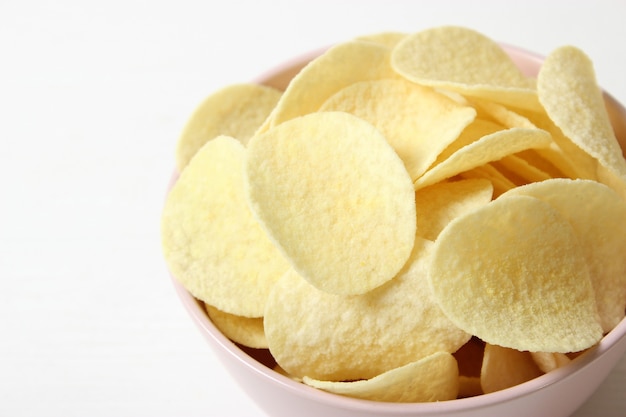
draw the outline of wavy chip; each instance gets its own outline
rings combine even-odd
[[[480,378],[483,393],[489,393],[499,391],[526,382],[543,374],[533,359],[530,352],[526,351],[519,351],[514,349],[493,345],[487,343],[485,346]]]
[[[251,318],[239,316],[223,312],[210,305],[204,303],[205,309],[210,319],[220,331],[229,339],[241,345],[257,349],[268,348],[267,340],[264,331],[263,318],[259,317]]]
[[[243,167],[246,150],[242,144],[234,138],[221,136],[206,143],[183,171],[167,196],[162,215],[162,247],[167,264],[174,277],[195,297],[225,312],[246,317],[259,317],[263,315],[266,301],[272,286],[290,266],[269,239],[248,208],[244,192]]]
[[[613,187],[622,196],[626,195],[626,163],[612,127],[601,90],[597,83],[592,62],[584,52],[574,46],[566,46],[555,49],[548,55],[542,65],[538,75],[537,84],[539,99],[549,117],[573,143],[586,152],[599,163],[598,172],[600,180]]]
[[[386,79],[354,83],[333,95],[320,107],[320,111],[341,111],[350,113],[373,124],[380,130],[403,161],[412,179],[416,180],[436,159],[443,149],[458,138],[461,133],[475,119],[476,111],[472,107],[461,105],[445,95],[428,88],[399,79],[395,80]]]
[[[383,44],[367,41],[354,40],[335,45],[307,64],[290,82],[271,114],[258,132],[263,132],[293,118],[318,111],[323,102],[339,90],[355,82],[399,77],[391,67],[389,62],[391,49]]]
[[[176,166],[179,172],[187,165],[195,153],[208,141],[218,136],[223,135],[233,137],[241,141],[245,145],[249,139],[263,123],[275,106],[282,93],[278,90],[270,87],[254,84],[234,84],[219,90],[207,97],[197,108],[187,122],[177,143],[176,150]]]
[[[553,178],[550,173],[548,173],[530,163],[525,159],[516,154],[512,154],[492,163],[497,169],[504,173],[506,177],[514,181],[517,185],[521,185],[548,180]]]
[[[588,179],[597,180],[597,161],[563,134],[560,128],[553,122],[545,111],[534,112],[519,110],[518,112],[539,128],[548,132],[552,135],[553,143],[548,147],[535,150],[541,157],[548,161],[562,173],[561,177]]]
[[[566,354],[562,353],[540,352],[530,352],[531,357],[537,366],[542,372],[546,373],[552,371],[568,364],[572,361]]]
[[[493,189],[493,195],[495,199],[505,192],[515,187],[515,184],[501,173],[497,168],[490,164],[486,164],[461,173],[460,172],[459,177],[465,179],[485,179],[491,182]]]
[[[447,224],[455,218],[490,202],[493,194],[493,186],[490,181],[483,179],[467,179],[450,182],[442,182],[416,191],[417,231],[419,236],[434,241]]]
[[[341,112],[318,112],[288,121],[256,137],[249,143],[246,167],[247,195],[251,208],[271,237],[300,275],[316,287],[324,291],[340,294],[362,294],[392,279],[401,269],[409,257],[415,240],[416,224],[415,196],[411,180],[402,162],[381,133],[369,123],[349,114]]]
[[[603,330],[607,332],[613,328],[625,317],[626,303],[626,224],[626,202],[609,187],[597,182],[589,180],[554,179],[531,184],[510,190],[506,195],[528,195],[542,200],[548,203],[561,213],[572,225],[580,241],[595,294],[599,314]]]
[[[270,296],[265,314],[265,330],[270,350],[279,365],[289,373],[298,377],[308,376],[314,379],[336,381],[367,379],[440,351],[454,352],[469,340],[470,335],[459,329],[445,316],[431,295],[426,274],[433,243],[418,237],[415,249],[409,262],[400,274],[391,281],[381,287],[359,296],[342,296],[327,293],[316,289],[293,271],[286,274],[276,285]]]
[[[443,401],[455,399],[459,391],[458,369],[455,359],[449,352],[438,352],[420,360],[386,372],[367,380],[352,381],[348,382],[322,381],[305,376],[302,381],[308,385],[329,392],[373,401],[394,402],[426,402]]]
[[[449,90],[469,96],[473,96],[508,105],[532,109],[540,109],[534,81],[523,74],[506,53],[496,42],[480,33],[467,28],[454,26],[441,26],[408,35],[394,47],[391,58],[391,65],[399,74],[416,83]]]
[[[429,279],[434,295],[442,309],[457,326],[488,343],[520,350],[556,352],[570,352],[585,349],[597,343],[602,336],[592,285],[584,255],[584,251],[570,222],[548,203],[533,197],[512,195],[507,197],[502,196],[485,206],[452,221],[438,236],[429,273]]]
[[[415,190],[449,178],[466,171],[524,150],[549,146],[551,142],[551,137],[549,133],[540,129],[512,128],[510,129],[500,130],[482,137],[474,142],[459,149],[453,153],[447,158],[428,170],[414,182]]]

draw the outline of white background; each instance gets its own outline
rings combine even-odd
[[[247,81],[295,55],[359,35],[387,31],[410,32],[442,24],[458,24],[471,27],[493,38],[543,54],[560,45],[575,44],[593,59],[600,84],[626,103],[626,2],[622,1],[308,1],[100,1],[0,0],[0,416],[259,416],[264,415],[239,390],[218,363],[176,297],[160,253],[159,214],[173,165],[173,153],[178,134],[193,109],[206,95],[230,83]],[[597,393],[575,417],[626,415],[626,358]]]

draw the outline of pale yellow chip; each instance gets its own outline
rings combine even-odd
[[[489,393],[498,391],[515,386],[535,378],[543,374],[528,351],[520,351],[495,345],[486,344],[483,358],[481,374],[481,385],[483,393]]]
[[[553,178],[550,174],[531,164],[525,159],[516,154],[512,154],[492,163],[491,164],[499,170],[504,173],[506,177],[511,179],[516,178],[514,182],[518,185],[522,185],[530,183],[544,181]]]
[[[459,150],[473,143],[486,136],[505,129],[502,125],[488,120],[477,118],[467,126],[455,141],[450,144],[440,153],[435,161],[430,168],[432,168],[438,165]]]
[[[484,205],[491,201],[493,193],[493,186],[491,182],[485,179],[468,179],[459,181],[443,182],[416,191],[417,231],[419,236],[434,241],[440,232],[452,219]]]
[[[551,163],[546,163],[545,159],[538,159],[540,156],[535,154],[531,159],[525,159],[520,155],[513,155],[505,157],[500,161],[505,169],[515,174],[529,182],[540,181],[550,178],[559,177],[563,176],[562,172]],[[488,117],[497,123],[507,128],[541,128],[548,131],[554,137],[555,132],[551,130],[547,130],[544,126],[536,126],[533,122],[523,115],[508,108],[500,104],[489,101],[478,99],[473,99],[472,103],[477,109],[479,117]],[[552,143],[548,146],[542,148],[538,151],[552,147],[557,147],[556,143]],[[573,165],[568,161],[566,166],[569,168]],[[534,152],[533,150],[521,151],[524,152]],[[567,172],[574,172],[574,169]],[[550,156],[554,153],[548,153]],[[536,165],[532,163],[540,163]]]
[[[573,178],[590,179],[597,180],[597,161],[586,152],[575,144],[565,136],[559,127],[555,125],[548,115],[543,111],[533,112],[529,111],[519,110],[520,115],[521,114],[539,128],[547,131],[552,135],[553,143],[549,147],[536,150],[540,155],[549,161],[568,177]]]
[[[248,197],[251,207],[274,241],[280,248],[300,275],[321,290],[339,294],[362,294],[392,279],[409,258],[415,240],[416,224],[415,198],[412,182],[402,162],[381,133],[367,122],[344,112],[318,112],[288,121],[254,138],[249,144],[246,171]]]
[[[458,175],[460,178],[467,179],[485,179],[491,182],[493,189],[493,197],[494,199],[498,197],[516,186],[510,179],[505,176],[491,164],[486,164],[463,172]]]
[[[248,318],[223,312],[210,305],[204,303],[205,309],[210,319],[221,332],[232,341],[242,345],[257,349],[266,348],[268,347],[263,325],[263,317]]]
[[[626,245],[626,202],[609,187],[597,182],[588,180],[555,179],[515,188],[505,195],[526,195],[541,199],[554,207],[571,223],[580,241],[596,296],[596,301],[603,329],[606,333],[614,328],[625,316],[626,304]]]
[[[305,376],[302,381],[308,385],[328,392],[367,400],[387,402],[424,402],[445,401],[454,399],[458,396],[459,386],[458,371],[456,361],[450,353],[444,352],[438,352],[420,360],[386,372],[371,379],[345,382],[327,381],[318,380]]]
[[[373,42],[391,48],[395,46],[398,42],[407,36],[407,34],[402,32],[379,32],[377,33],[363,35],[356,37],[355,40]]]
[[[309,63],[293,78],[281,97],[270,116],[258,132],[262,132],[283,122],[304,115],[318,111],[323,102],[339,90],[353,83],[360,81],[400,77],[392,69],[389,62],[391,51],[389,47],[372,42],[355,40],[338,44],[332,47]]]
[[[549,133],[540,129],[510,128],[487,135],[472,143],[459,149],[447,158],[436,165],[415,181],[415,190],[451,177],[460,173],[524,150],[548,146],[551,142],[551,137]]]
[[[478,111],[478,117],[486,118],[487,117],[506,128],[512,128],[516,127],[521,128],[534,128],[539,127],[532,123],[529,119],[525,117],[521,114],[512,110],[501,104],[486,100],[476,98],[472,98],[471,102]]]
[[[626,181],[626,162],[622,155],[622,151],[616,138],[606,109],[602,91],[597,84],[593,64],[585,53],[573,46],[564,46],[553,51],[546,58],[540,70],[537,82],[539,98],[549,117],[574,144],[599,162],[598,175],[600,180],[615,188],[622,196],[626,195],[624,190]]]
[[[403,161],[412,179],[416,179],[436,160],[437,156],[451,143],[456,140],[463,130],[475,119],[476,111],[472,107],[460,105],[448,97],[433,90],[401,79],[393,80],[386,79],[353,83],[332,96],[320,107],[320,111],[341,111],[350,113],[373,124],[380,130]]]
[[[408,35],[394,47],[391,59],[391,65],[399,74],[416,83],[454,91],[465,95],[478,97],[504,104],[533,109],[540,109],[534,81],[523,74],[500,46],[496,42],[482,34],[468,28],[453,26],[442,26]]]
[[[489,343],[520,350],[558,352],[569,352],[584,349],[597,343],[602,336],[592,285],[585,259],[584,250],[573,227],[556,209],[544,201],[528,196],[511,195],[507,197],[502,196],[485,206],[452,221],[440,234],[437,240],[429,273],[429,280],[436,299],[446,314],[457,326]]]
[[[298,382],[302,382],[302,378],[290,374],[277,364],[271,368],[278,373],[289,378],[294,381]]]
[[[567,355],[563,353],[541,352],[530,352],[532,358],[535,363],[540,370],[545,373],[552,371],[568,364],[572,361]]]
[[[398,276],[383,286],[360,296],[343,296],[330,294],[316,289],[293,271],[286,274],[276,285],[269,298],[265,315],[265,330],[270,350],[279,365],[290,374],[297,376],[308,376],[314,379],[336,381],[367,379],[440,351],[454,352],[469,340],[470,335],[458,329],[442,312],[431,295],[426,274],[433,243],[418,237],[415,249],[408,264]]]
[[[234,84],[215,92],[206,98],[197,108],[187,122],[177,143],[176,152],[176,166],[179,172],[185,167],[196,152],[208,141],[220,135],[232,136],[245,144],[269,115],[281,96],[281,91],[270,87],[253,84]]]
[[[547,149],[550,154],[557,154],[551,151],[550,148],[543,148],[531,149],[519,152],[516,155],[524,160],[534,167],[545,173],[552,178],[577,178],[575,175],[569,176],[562,171],[559,166],[551,161],[553,158],[549,155],[547,157],[543,154]],[[559,149],[557,158],[561,158],[563,154],[562,150]]]
[[[263,315],[267,297],[272,286],[288,268],[288,264],[275,246],[271,242],[248,208],[244,192],[243,167],[246,150],[241,143],[230,137],[220,136],[207,142],[185,168],[167,196],[162,215],[162,243],[164,255],[171,273],[193,296],[225,312],[247,317],[259,317]]]

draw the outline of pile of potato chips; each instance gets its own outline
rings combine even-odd
[[[305,384],[334,393],[377,401],[414,402],[449,400],[501,390],[558,368],[593,346],[626,315],[626,163],[612,127],[589,57],[571,45],[554,50],[545,60],[536,79],[523,75],[498,43],[471,29],[446,25],[411,34],[386,33],[361,36],[328,49],[301,69],[284,90],[253,84],[234,85],[212,94],[193,114],[178,143],[176,162],[180,175],[168,195],[162,218],[163,249],[170,271],[194,297],[205,303],[208,316],[228,338],[247,348],[270,351],[277,370]]]

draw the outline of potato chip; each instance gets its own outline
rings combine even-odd
[[[508,184],[513,184],[506,190],[528,183],[523,176],[519,175],[517,172],[511,171],[505,166],[501,163],[501,159],[500,161],[494,161],[480,168],[489,168],[490,170],[497,172],[498,176],[506,180]],[[500,194],[495,194],[493,195],[499,196]],[[491,175],[491,171],[489,172]]]
[[[484,352],[481,374],[481,386],[484,393],[489,393],[499,391],[526,382],[543,374],[534,361],[530,353],[490,344],[486,344]]]
[[[450,144],[440,153],[435,161],[430,168],[432,168],[438,165],[459,150],[477,141],[481,138],[499,131],[504,130],[504,126],[491,121],[483,119],[476,119],[467,126],[455,141]]]
[[[534,125],[529,119],[518,113],[498,103],[486,100],[476,98],[472,98],[471,101],[472,105],[477,109],[479,117],[488,118],[501,125],[507,128],[512,128],[516,127],[521,128],[537,128],[538,126]]]
[[[575,144],[565,136],[559,127],[554,124],[554,123],[544,111],[534,112],[519,110],[520,115],[521,114],[539,128],[545,130],[551,134],[553,142],[550,146],[536,150],[542,157],[549,161],[568,177],[571,178],[590,179],[597,180],[597,161],[586,152]]]
[[[623,158],[626,158],[626,119],[624,116],[624,106],[619,102],[610,94],[604,90],[603,95],[609,119],[618,142],[620,146]]]
[[[428,276],[434,295],[442,309],[457,326],[489,343],[521,350],[556,352],[569,352],[584,349],[597,343],[602,336],[592,285],[584,255],[584,251],[572,226],[561,214],[548,203],[532,197],[513,195],[507,197],[503,195],[489,204],[454,220],[442,231],[437,239]]]
[[[454,91],[462,94],[486,99],[500,103],[534,109],[540,109],[534,81],[524,76],[503,49],[495,42],[482,34],[468,28],[452,26],[443,26],[418,32],[407,36],[394,47],[391,58],[391,65],[399,74],[416,83]]]
[[[210,319],[223,334],[232,341],[242,345],[257,349],[266,348],[268,347],[263,325],[263,318],[259,317],[251,318],[239,316],[223,312],[210,305],[204,303],[205,309]]]
[[[234,84],[215,92],[205,99],[194,112],[188,121],[177,143],[176,154],[176,166],[179,172],[185,167],[196,152],[209,140],[221,135],[225,135],[233,137],[245,144],[266,119],[278,101],[281,95],[280,91],[270,87],[253,84]]]
[[[350,113],[373,124],[380,130],[403,161],[413,181],[419,177],[435,160],[438,154],[459,136],[466,126],[474,120],[476,112],[472,107],[459,105],[448,97],[429,88],[417,85],[404,80],[391,80],[387,79],[354,83],[333,95],[320,107],[320,111],[341,111]]]
[[[515,171],[519,170],[531,176],[522,176],[532,181],[540,181],[547,178],[561,177],[565,176],[559,167],[563,168],[570,176],[579,177],[579,170],[575,167],[575,162],[564,156],[558,140],[548,146],[533,150],[522,151],[526,159],[520,155],[524,161],[509,161],[517,166],[506,168]],[[506,128],[539,128],[548,131],[552,136],[554,141],[555,136],[562,137],[561,133],[551,122],[545,123],[547,117],[542,117],[537,113],[525,111],[514,111],[500,104],[480,99],[472,99],[472,104],[476,107],[480,117],[487,117]],[[523,114],[534,114],[544,122],[538,125]],[[548,160],[539,156],[540,153],[548,156]],[[513,156],[504,159],[517,158]]]
[[[378,130],[369,123],[349,114],[341,112],[318,112],[288,121],[256,137],[249,143],[246,170],[248,196],[251,207],[272,238],[300,275],[321,290],[339,294],[362,294],[393,278],[409,258],[415,239],[416,224],[415,197],[412,182],[402,162]]]
[[[297,377],[290,374],[281,367],[279,366],[281,365],[275,365],[272,369],[276,372],[293,380],[297,382],[303,382],[301,377]]]
[[[370,379],[346,382],[324,381],[316,380],[305,376],[302,381],[310,386],[329,392],[367,400],[387,402],[428,402],[452,400],[457,397],[459,386],[457,365],[453,356],[446,352],[438,352],[420,360],[386,372]]]
[[[279,365],[289,373],[297,377],[308,376],[315,379],[331,381],[341,381],[367,379],[440,351],[454,352],[469,340],[470,336],[453,325],[442,312],[431,295],[426,274],[433,242],[418,238],[410,260],[400,274],[388,283],[363,295],[345,296],[330,294],[313,287],[293,271],[289,272],[278,281],[270,296],[265,313],[265,330],[270,350]]]
[[[595,293],[598,309],[603,330],[607,333],[624,318],[626,307],[626,228],[626,203],[609,187],[597,182],[588,180],[555,179],[512,189],[507,195],[526,195],[541,199],[554,207],[571,223],[581,243]]]
[[[476,208],[484,205],[491,201],[493,192],[493,186],[488,180],[480,179],[469,179],[456,181],[442,182],[416,191],[417,232],[420,237],[434,241],[440,232],[451,220]]]
[[[246,150],[241,143],[230,137],[220,136],[207,142],[185,168],[167,196],[162,215],[162,243],[165,259],[174,277],[195,297],[225,312],[246,317],[260,317],[263,313],[267,297],[272,286],[290,266],[271,242],[250,211],[245,198],[243,178],[243,167]]]
[[[550,134],[540,129],[512,128],[503,130],[484,136],[478,140],[458,150],[437,165],[430,169],[414,182],[415,190],[451,177],[460,173],[496,160],[523,150],[548,146],[551,142]]]
[[[549,155],[545,158],[543,154],[547,151],[551,154],[557,154],[549,149],[554,145],[551,145],[547,148],[543,148],[531,149],[519,152],[516,155],[521,158],[532,166],[547,174],[551,178],[562,178],[567,177],[572,178],[576,178],[576,176],[569,176],[562,171],[558,166],[551,161],[553,158]],[[557,158],[562,158],[563,152],[559,148]]]
[[[505,176],[510,179],[514,177],[518,179],[517,184],[520,185],[536,182],[544,181],[552,178],[549,174],[536,167],[523,158],[513,154],[491,163],[495,167],[500,171],[506,173]]]
[[[545,373],[552,371],[568,364],[572,361],[567,355],[563,353],[541,352],[530,352],[532,358],[535,363],[540,370]]]
[[[259,133],[290,119],[317,111],[326,99],[341,89],[355,82],[361,81],[399,77],[390,66],[391,49],[383,45],[367,41],[350,41],[335,45],[309,63],[293,78]]]
[[[402,39],[408,35],[406,33],[398,32],[378,32],[380,33],[369,34],[356,37],[355,40],[362,41],[367,41],[376,43],[391,48],[395,46]]]
[[[493,197],[496,198],[510,189],[515,188],[515,184],[498,170],[490,164],[486,164],[481,166],[480,166],[461,173],[457,176],[464,179],[486,179],[493,185]]]
[[[626,194],[624,190],[626,179],[626,163],[612,127],[605,105],[603,94],[596,81],[593,65],[588,56],[578,48],[571,46],[564,46],[553,51],[545,59],[538,75],[537,83],[539,99],[549,116],[554,122],[571,141],[598,161],[601,168],[598,173],[603,176],[614,176],[619,182],[615,188],[622,197]]]

